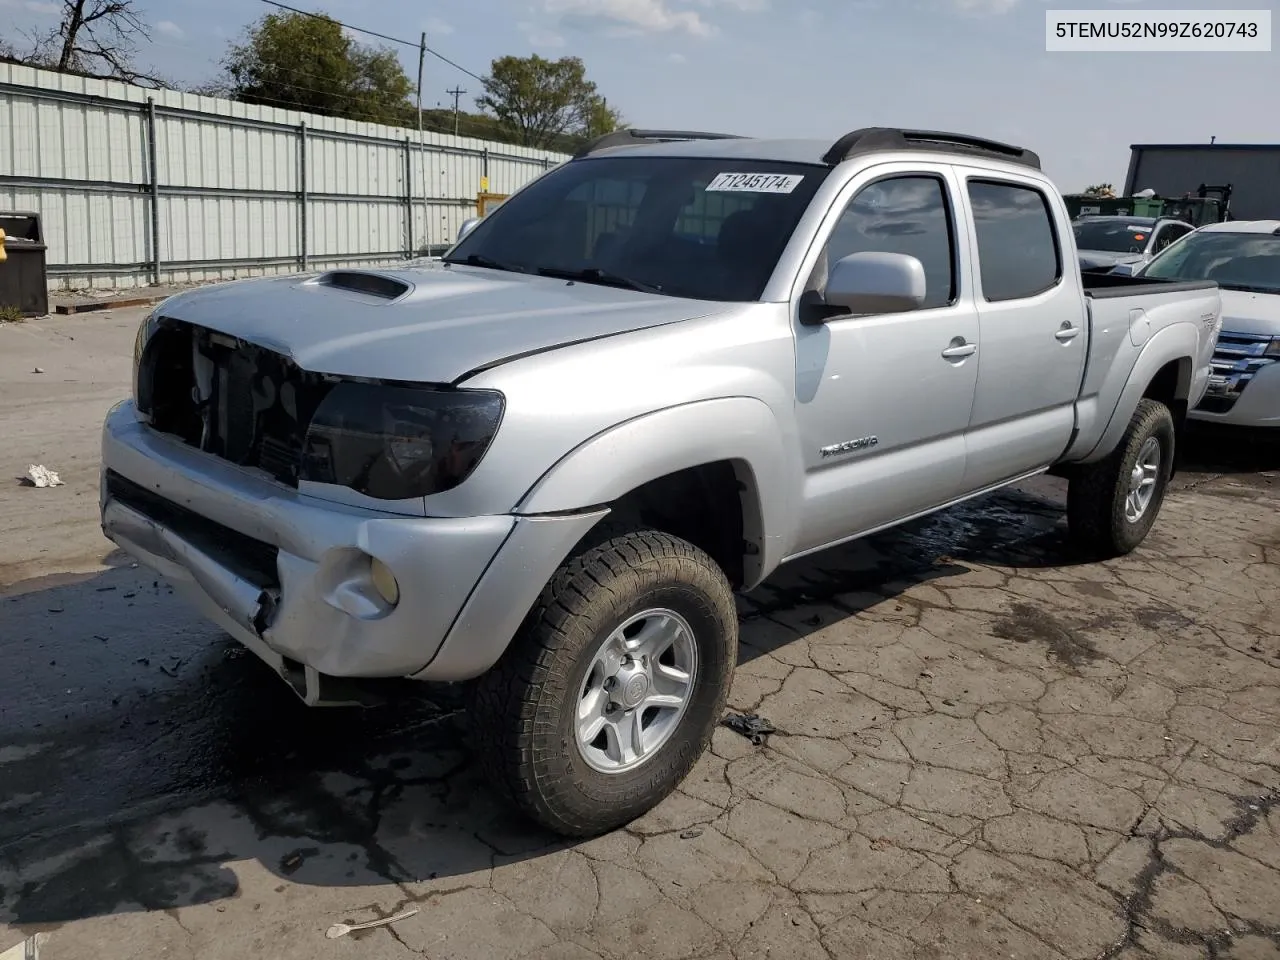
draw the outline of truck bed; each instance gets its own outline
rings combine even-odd
[[[1150,382],[1160,368],[1143,359],[1146,346],[1154,337],[1175,345],[1161,348],[1147,357],[1164,355],[1162,351],[1185,352],[1192,357],[1191,390],[1200,390],[1207,377],[1215,333],[1205,320],[1214,318],[1220,310],[1220,294],[1216,281],[1172,281],[1106,274],[1082,275],[1088,313],[1090,350],[1078,402],[1078,433],[1064,459],[1070,461],[1113,446],[1129,417],[1114,418],[1127,388]]]
[[[1083,286],[1086,297],[1097,299],[1215,289],[1218,284],[1214,281],[1181,281],[1128,276],[1124,274],[1094,273],[1082,271]]]

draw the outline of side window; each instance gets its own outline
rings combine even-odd
[[[983,295],[988,302],[1005,301],[1032,297],[1053,287],[1063,275],[1060,249],[1047,199],[1039,190],[1015,184],[986,181],[970,181],[968,190],[975,223]]]
[[[922,174],[889,178],[870,184],[859,191],[844,210],[826,246],[827,267],[849,254],[863,252],[890,252],[914,256],[923,264],[926,278],[926,296],[922,308],[945,306],[956,299],[954,238],[946,185],[941,178]]]
[[[1158,239],[1153,252],[1158,253],[1189,232],[1189,228],[1177,225],[1167,225],[1163,229]]]

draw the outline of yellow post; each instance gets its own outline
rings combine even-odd
[[[0,228],[0,262],[3,262],[7,259],[7,255],[4,244],[6,235],[4,230]]]

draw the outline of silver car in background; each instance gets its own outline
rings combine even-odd
[[[1096,270],[1123,264],[1137,268],[1195,229],[1189,224],[1176,219],[1133,216],[1081,216],[1072,223],[1082,269]]]
[[[1189,415],[1191,419],[1238,426],[1280,428],[1280,220],[1236,221],[1202,226],[1180,244],[1134,272],[1140,278],[1195,281],[1212,280],[1220,286],[1223,311],[1223,328],[1217,339],[1206,396]]]

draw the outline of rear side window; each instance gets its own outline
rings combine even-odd
[[[1032,297],[1053,287],[1062,276],[1061,254],[1047,199],[1040,190],[1020,185],[987,181],[970,181],[968,188],[976,228],[981,281],[984,298],[989,302],[1006,301]]]

